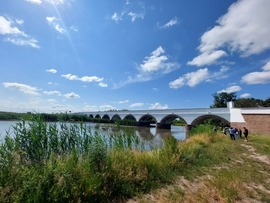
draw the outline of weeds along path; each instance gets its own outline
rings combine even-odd
[[[251,203],[270,202],[270,153],[262,154],[257,152],[256,146],[252,142],[245,142],[242,140],[238,140],[232,144],[231,142],[233,151],[229,156],[229,161],[214,166],[203,168],[203,172],[190,177],[181,176],[177,178],[173,184],[157,190],[153,191],[149,194],[129,200],[128,203],[142,202],[143,203],[149,203],[153,202],[158,203],[164,203],[185,202],[192,203],[203,202],[207,203],[216,202],[224,202]]]

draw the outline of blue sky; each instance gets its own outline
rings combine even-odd
[[[209,107],[213,102],[213,94],[217,92],[236,92],[238,97],[266,99],[270,97],[270,11],[270,0],[206,0],[202,1],[194,0],[114,0],[1,0],[0,13],[0,111],[31,112],[44,112],[48,113],[129,109],[129,110],[146,109],[189,108]]]

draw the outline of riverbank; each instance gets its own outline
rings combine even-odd
[[[241,139],[232,142],[228,137],[223,137],[220,141],[212,144],[207,147],[206,153],[199,158],[195,164],[189,164],[173,182],[143,195],[131,199],[126,202],[131,203],[137,203],[141,202],[146,203],[157,202],[161,203],[184,202],[242,202],[246,203],[253,202],[270,202],[270,136],[264,136],[250,135],[248,143]]]
[[[269,168],[266,162],[250,161],[250,158],[258,153],[265,155],[265,160],[269,159],[270,153],[270,142],[269,137],[251,135],[248,144],[242,140],[233,141],[221,133],[216,133],[211,130],[190,136],[186,142],[178,142],[174,139],[167,139],[163,147],[149,151],[144,149],[140,140],[130,131],[123,131],[123,133],[111,134],[109,138],[90,132],[86,125],[61,125],[60,129],[55,125],[48,126],[46,122],[35,120],[26,127],[23,121],[15,130],[15,138],[6,138],[4,143],[0,145],[0,199],[4,202],[116,202],[122,201],[149,202],[208,202],[208,197],[221,202],[234,202],[248,197],[262,201],[269,201]],[[252,189],[242,186],[242,183],[246,183]],[[250,186],[260,186],[256,190]],[[259,169],[255,174],[254,169]]]

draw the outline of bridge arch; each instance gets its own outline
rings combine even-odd
[[[136,116],[131,115],[133,114],[129,114],[125,116],[124,119],[125,120],[129,120],[137,122],[135,121],[137,121],[135,117]]]
[[[121,117],[117,114],[116,114],[112,116],[111,120],[114,122],[121,120]]]
[[[101,117],[98,113],[95,117],[95,119],[101,119]]]
[[[181,120],[186,124],[188,123],[184,120],[186,119],[184,119],[180,116],[175,114],[170,114],[161,119],[160,123],[165,124],[170,124],[176,119],[180,119]]]
[[[230,126],[230,121],[227,120],[219,116],[211,114],[205,114],[207,115],[203,115],[198,117],[191,122],[191,126],[196,126],[202,123],[203,123],[203,121],[210,119],[214,119],[219,121],[220,122],[225,126]]]
[[[91,114],[90,113],[89,118],[94,118],[93,114]]]
[[[109,120],[110,120],[110,119],[109,115],[105,114],[106,115],[103,115],[102,119]]]
[[[171,127],[172,122],[176,119],[178,119],[184,122],[185,125],[187,125],[187,121],[183,118],[180,116],[176,114],[169,114],[167,115],[160,120],[160,123],[157,123],[157,127],[159,128],[163,128],[170,129]]]
[[[152,115],[150,114],[146,114],[142,116],[141,115],[141,119],[140,117],[138,121],[139,125],[140,126],[150,126],[151,124],[155,124],[157,123],[157,119]]]

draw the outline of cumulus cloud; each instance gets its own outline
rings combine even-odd
[[[187,73],[175,80],[170,82],[169,85],[170,88],[177,89],[182,87],[186,85],[190,87],[194,87],[203,82],[209,82],[227,77],[226,73],[229,69],[227,67],[223,67],[217,72],[210,72],[207,68],[201,69],[198,70],[193,72]]]
[[[55,17],[46,17],[46,19],[49,25],[52,27],[58,32],[62,34],[66,32],[66,30],[62,27],[62,23],[63,24],[61,20]]]
[[[140,64],[140,68],[141,72],[145,72],[148,73],[160,71],[164,73],[168,73],[178,68],[179,66],[179,64],[175,62],[170,62],[168,56],[164,55],[165,51],[160,45],[157,49],[152,52],[150,56],[146,56],[142,64]]]
[[[29,36],[18,28],[19,27],[13,26],[14,22],[13,21],[2,16],[0,16],[0,35],[4,35],[8,37],[4,38],[5,41],[10,42],[16,45],[21,46],[29,46],[33,48],[40,48],[40,47],[37,40]],[[22,23],[23,23],[23,20],[18,20],[17,18],[16,23],[20,25],[20,23],[18,23],[18,21]]]
[[[233,86],[228,87],[225,89],[218,91],[218,93],[224,92],[227,93],[231,93],[240,91],[242,88],[241,87],[237,85],[233,85]]]
[[[245,94],[242,94],[238,97],[243,98],[247,98],[251,97],[251,94],[247,93],[243,93]]]
[[[96,76],[86,76],[78,77],[77,75],[69,74],[64,74],[66,75],[61,75],[61,77],[63,77],[69,80],[75,80],[83,82],[97,82],[100,87],[105,87],[109,86],[107,84],[103,82],[104,78],[100,78]]]
[[[9,88],[16,89],[21,92],[26,93],[24,94],[35,95],[33,96],[39,95],[38,90],[36,87],[33,87],[25,84],[15,83],[9,82],[5,82],[3,83],[2,83],[5,88]]]
[[[246,84],[265,84],[270,82],[270,61],[269,61],[261,68],[262,70],[261,72],[257,71],[258,72],[252,72],[247,74],[242,77],[241,81]]]
[[[159,29],[164,29],[172,27],[178,24],[179,23],[177,18],[176,17],[172,19],[168,22],[161,26],[158,26]]]
[[[214,51],[209,53],[210,52],[205,52],[200,55],[196,57],[191,61],[188,61],[187,65],[192,65],[199,66],[210,65],[214,63],[220,58],[223,56],[227,56],[227,54],[226,52],[221,50],[216,50],[218,51]]]
[[[68,99],[76,99],[81,97],[77,94],[73,92],[65,94],[63,96]]]
[[[152,52],[150,56],[146,56],[143,61],[137,68],[138,72],[135,76],[131,76],[125,81],[119,84],[115,84],[113,88],[117,89],[118,88],[122,87],[128,84],[140,82],[144,82],[152,80],[157,78],[165,74],[167,74],[179,68],[181,66],[176,62],[172,61],[168,55],[165,55],[165,51],[160,45],[157,49]]]
[[[57,73],[57,70],[55,69],[50,69],[46,70],[46,72],[53,73],[53,74]]]
[[[167,104],[163,105],[162,105],[159,103],[153,103],[155,104],[151,104],[150,109],[168,109],[168,105]]]
[[[101,82],[97,84],[101,87],[108,87],[108,84],[106,83]]]
[[[198,66],[210,64],[222,57],[226,55],[225,51],[220,49],[226,47],[232,52],[236,52],[240,53],[244,57],[249,56],[254,54],[258,54],[270,48],[270,26],[268,26],[270,18],[270,14],[269,10],[270,6],[270,0],[240,0],[230,6],[227,13],[223,16],[217,20],[218,25],[217,25],[208,31],[203,34],[201,38],[201,43],[199,47],[200,55],[187,63],[190,65],[194,65]],[[215,53],[215,57],[213,56],[212,60],[209,60],[209,56],[214,54]],[[218,50],[219,54],[216,53],[217,52]]]

